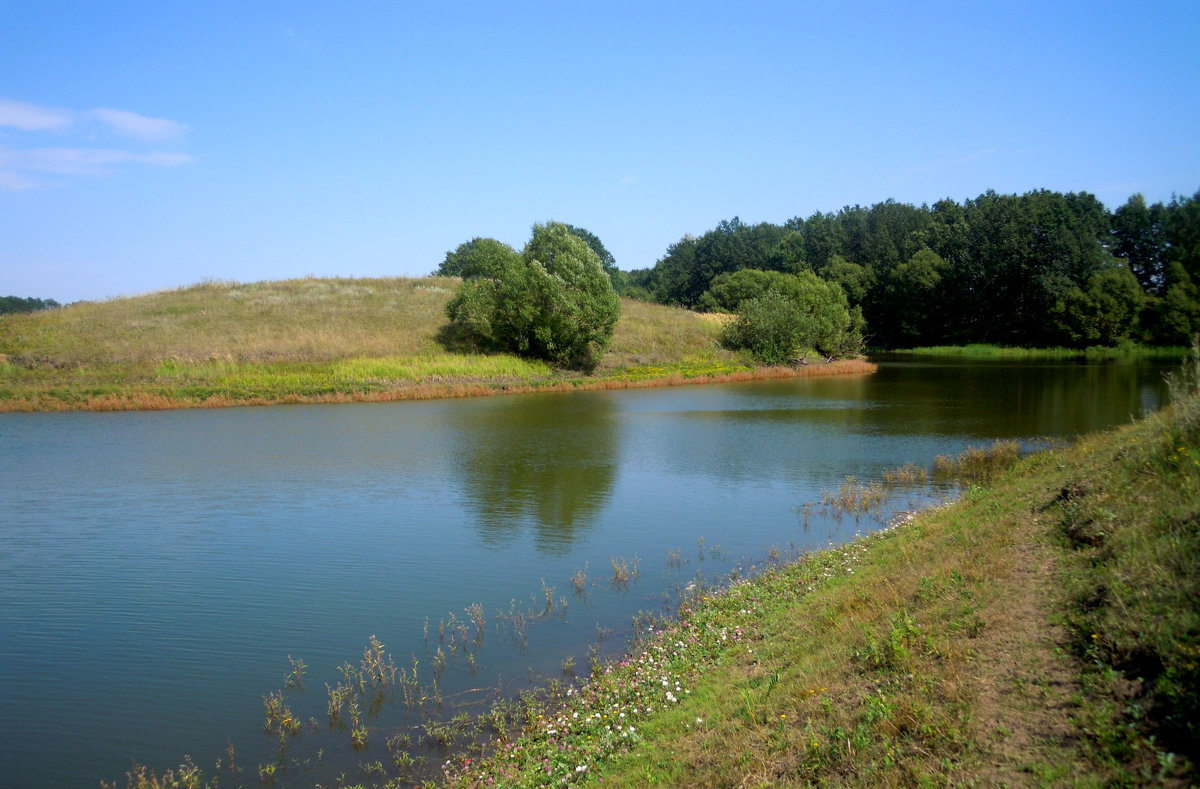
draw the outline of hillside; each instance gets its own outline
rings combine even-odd
[[[593,375],[587,376],[508,355],[481,355],[449,351],[439,336],[447,321],[443,309],[459,280],[446,278],[394,279],[306,279],[245,284],[213,282],[141,296],[71,306],[33,314],[0,316],[0,411],[204,407],[247,404],[392,400],[564,387],[612,388],[660,381],[709,380],[795,374],[789,370],[762,371],[716,344],[720,321],[678,309],[625,299],[610,350]],[[860,362],[807,367],[809,373],[871,369]]]

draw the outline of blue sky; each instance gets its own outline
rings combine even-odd
[[[1092,192],[1113,208],[1138,191],[1154,202],[1200,188],[1200,2],[875,3],[547,2],[80,2],[0,0],[0,295],[97,299],[186,285],[208,278],[250,281],[311,275],[357,277],[427,274],[451,248],[474,236],[491,236],[520,247],[534,222],[559,219],[594,231],[626,270],[650,266],[684,233],[699,234],[736,215],[749,222],[772,221],[891,198],[915,204],[1042,188]]]

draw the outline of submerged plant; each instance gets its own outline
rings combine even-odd
[[[575,591],[575,595],[583,595],[586,590],[587,579],[586,564],[585,567],[576,571],[571,577],[570,582]]]
[[[623,557],[612,557],[611,564],[613,572],[612,579],[612,585],[616,587],[625,587],[632,581],[640,577],[640,570],[639,568],[640,560],[635,556],[632,561],[628,561]]]
[[[847,476],[837,492],[832,494],[827,493],[822,502],[831,509],[835,515],[850,513],[857,515],[869,512],[879,507],[887,497],[887,493],[883,486],[878,483],[861,484],[854,476]]]

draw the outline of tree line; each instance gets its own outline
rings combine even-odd
[[[12,313],[28,313],[62,306],[53,299],[47,299],[28,297],[10,296],[0,297],[0,315]]]
[[[983,342],[1027,346],[1115,345],[1126,340],[1169,345],[1186,344],[1200,329],[1200,193],[1151,205],[1138,193],[1111,213],[1093,194],[1037,190],[1018,196],[990,191],[960,204],[949,199],[921,207],[892,201],[793,218],[783,224],[748,224],[735,217],[698,237],[685,236],[670,246],[653,267],[629,272],[621,284],[625,295],[696,309],[737,312],[745,301],[781,289],[764,283],[763,272],[811,277],[840,287],[854,321],[860,315],[869,344],[884,347]]]

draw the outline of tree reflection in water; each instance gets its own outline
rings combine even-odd
[[[616,417],[614,398],[583,393],[495,397],[486,408],[475,409],[459,425],[457,464],[469,507],[474,511],[482,540],[491,544],[513,540],[530,528],[538,551],[560,554],[567,552],[574,541],[594,522],[612,492],[619,466],[620,420]]]

